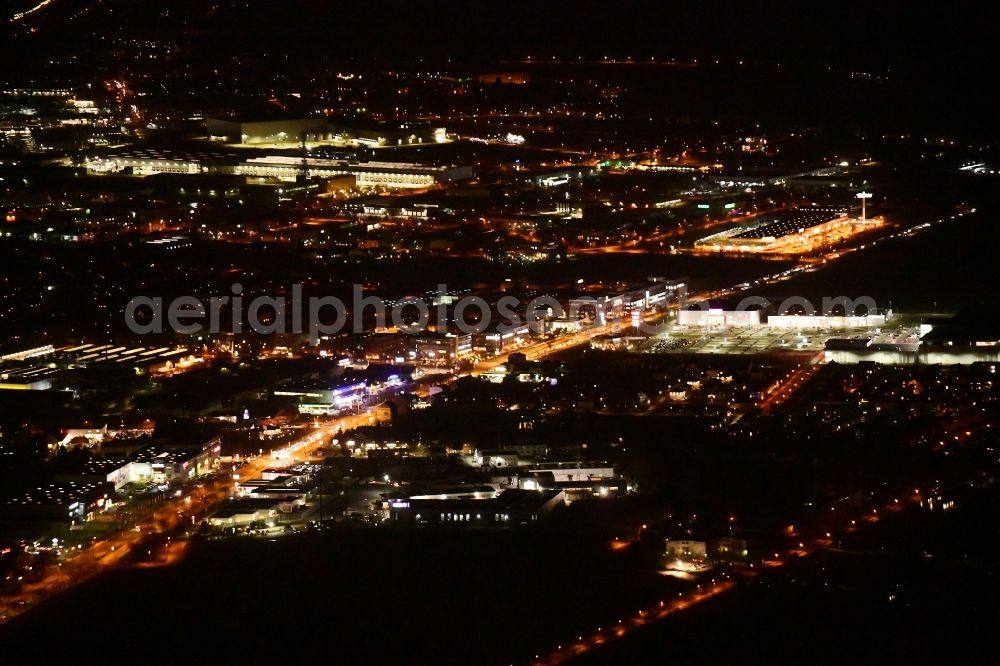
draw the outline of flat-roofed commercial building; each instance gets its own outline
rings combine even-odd
[[[7,534],[26,534],[32,532],[43,532],[65,534],[73,527],[93,519],[100,513],[114,506],[114,489],[109,483],[99,481],[66,481],[39,485],[0,497],[0,525]]]
[[[150,481],[154,483],[163,483],[173,481],[188,481],[211,471],[216,466],[221,450],[221,439],[216,437],[199,446],[174,446],[162,448],[155,444],[141,450],[134,455],[128,464],[108,476],[108,480],[114,483],[117,488],[131,481]]]
[[[225,528],[247,526],[255,523],[272,521],[277,517],[281,500],[270,498],[241,498],[226,502],[207,519],[208,524],[214,527]]]
[[[705,558],[707,555],[707,544],[705,541],[690,539],[669,539],[665,541],[667,555],[671,557],[684,559],[687,558]]]
[[[298,409],[300,413],[314,415],[335,415],[362,406],[368,394],[368,386],[366,381],[345,381],[337,384],[323,383],[315,383],[307,385],[284,385],[272,391],[274,396],[298,398]]]
[[[323,134],[308,137],[308,140],[322,141],[331,140],[371,147],[385,147],[441,143],[448,142],[447,128],[421,123],[366,122],[356,119],[334,119]]]
[[[625,291],[579,296],[568,300],[568,319],[572,321],[582,319],[589,319],[600,325],[632,315],[637,312],[666,307],[686,291],[686,282],[680,279],[668,280],[661,278],[650,278],[650,284],[634,287]]]
[[[555,482],[606,480],[616,478],[614,466],[606,461],[582,461],[580,462],[554,462],[540,463],[530,467],[527,471],[531,474],[551,474]]]
[[[178,153],[169,151],[142,150],[115,152],[88,158],[85,165],[89,173],[110,174],[120,173],[145,176],[165,173],[184,174],[223,174],[294,182],[300,178],[321,179],[339,179],[337,187],[381,188],[388,189],[420,189],[448,183],[471,179],[473,175],[472,166],[444,165],[428,165],[413,163],[316,158],[281,155],[270,155],[242,160],[237,156],[210,152]],[[353,181],[346,183],[341,180],[346,176],[353,177]]]
[[[165,173],[180,174],[200,174],[209,172],[208,163],[227,157],[219,153],[199,152],[184,153],[167,150],[144,149],[115,152],[106,155],[88,157],[85,164],[89,173],[122,173],[145,176]]]
[[[892,310],[881,310],[876,312],[870,312],[865,315],[853,315],[849,316],[829,314],[825,315],[768,315],[766,325],[771,328],[794,329],[840,329],[863,328],[881,328],[892,318]]]
[[[206,474],[215,469],[221,450],[221,441],[219,437],[215,437],[200,445],[162,446],[154,443],[139,449],[129,456],[94,458],[85,462],[78,468],[65,471],[57,476],[57,480],[84,482],[98,482],[110,484],[116,491],[131,483],[163,483],[175,481],[185,482]]]
[[[521,324],[516,326],[495,326],[476,335],[474,339],[476,349],[484,351],[488,355],[496,355],[510,351],[526,343],[530,338],[530,330],[528,324]]]
[[[248,159],[238,164],[233,170],[239,175],[293,180],[302,176],[313,178],[328,178],[341,175],[354,175],[358,187],[365,187],[395,189],[416,189],[430,187],[440,183],[455,182],[472,178],[473,172],[471,166],[438,166],[391,162],[362,162],[274,155]]]
[[[716,307],[702,308],[695,306],[678,311],[677,316],[677,325],[686,327],[707,328],[720,328],[732,326],[760,326],[762,322],[762,308],[758,305],[749,308],[736,310],[730,308]]]
[[[244,119],[206,118],[207,133],[210,139],[227,141],[246,144],[261,143],[272,143],[305,140],[307,136],[326,132],[328,128],[327,119],[323,116],[316,117],[250,120]]]
[[[328,118],[324,116],[308,116],[293,118],[234,118],[212,117],[206,119],[206,132],[210,140],[247,144],[298,142],[332,142],[372,147],[384,147],[442,143],[448,141],[447,129],[440,126],[416,122],[371,121],[357,118]]]
[[[504,489],[498,496],[485,499],[462,498],[458,499],[398,499],[390,502],[389,519],[393,522],[404,524],[433,525],[464,528],[473,527],[499,527],[504,528],[535,524],[542,520],[556,508],[566,503],[566,494],[559,489],[541,490]]]
[[[472,342],[472,334],[455,334],[439,332],[437,333],[431,332],[418,335],[415,340],[416,361],[426,363],[449,363],[465,357],[471,354],[473,349]]]
[[[758,221],[703,238],[695,242],[695,249],[703,251],[741,253],[802,253],[821,247],[826,247],[839,240],[870,229],[877,222],[864,223],[852,216],[849,209],[843,206],[804,206],[770,216],[764,216]]]

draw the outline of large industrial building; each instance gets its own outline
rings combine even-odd
[[[249,176],[293,180],[300,176],[323,178],[344,175],[355,175],[358,187],[398,189],[425,188],[437,184],[471,179],[473,174],[471,166],[432,166],[408,163],[382,162],[365,162],[284,156],[275,155],[249,159],[236,165],[235,174]]]
[[[720,303],[706,303],[707,307],[695,305],[679,310],[677,314],[677,325],[686,327],[705,328],[719,328],[733,326],[760,326],[765,319],[761,315],[766,313],[767,309],[758,304],[742,309]]]
[[[206,123],[207,134],[210,139],[244,144],[304,141],[307,136],[325,133],[328,129],[328,122],[324,116],[312,117],[287,119],[255,120],[216,118],[207,118]]]
[[[447,128],[420,123],[365,122],[353,119],[351,120],[333,120],[323,134],[307,137],[307,140],[318,141],[333,141],[371,147],[384,147],[414,145],[433,143],[443,143],[448,141]]]
[[[90,173],[148,175],[168,173],[195,174],[221,174],[270,179],[292,182],[302,177],[324,179],[353,175],[358,188],[403,189],[418,189],[472,178],[473,172],[470,166],[441,166],[410,163],[337,159],[305,158],[282,155],[268,155],[241,160],[238,156],[213,152],[179,153],[168,151],[145,150],[114,152],[87,159],[86,168]]]
[[[994,307],[984,304],[978,306],[964,309],[953,317],[932,317],[921,323],[920,330],[921,342],[928,347],[956,347],[993,348],[1000,347],[1000,317]]]
[[[100,174],[111,173],[120,173],[145,176],[164,173],[179,174],[202,174],[210,171],[206,165],[234,159],[235,156],[214,152],[178,153],[168,150],[141,149],[118,151],[101,156],[89,157],[86,162],[87,172]]]
[[[771,328],[778,328],[799,330],[806,329],[840,329],[863,328],[881,328],[892,318],[892,310],[880,310],[862,315],[817,314],[813,315],[772,315],[767,318],[766,325]]]
[[[102,512],[114,505],[115,491],[110,483],[98,481],[66,481],[33,486],[18,492],[10,491],[0,502],[0,523],[6,534],[57,534],[63,537],[69,536],[70,530],[96,517]]]
[[[91,458],[75,471],[63,473],[57,476],[56,481],[97,482],[110,484],[116,492],[131,483],[146,484],[157,484],[188,481],[209,473],[216,467],[221,450],[221,441],[218,436],[199,444],[184,444],[164,445],[153,443],[133,451],[127,456],[111,455]]]
[[[106,368],[119,366],[132,368],[136,373],[154,375],[197,367],[202,361],[187,348],[166,346],[160,347],[99,345],[85,344],[59,346],[47,345],[0,357],[0,390],[62,390],[75,391],[80,379],[74,373],[86,368]]]
[[[806,206],[764,218],[753,223],[711,235],[695,242],[695,249],[710,252],[799,254],[830,245],[837,241],[869,229],[881,223],[877,217],[866,221],[853,217],[847,207],[837,206]]]
[[[497,527],[506,528],[534,524],[538,522],[566,501],[566,494],[561,490],[535,490],[505,489],[498,496],[486,499],[415,499],[411,498],[394,500],[390,503],[389,517],[392,522],[403,524],[432,525],[444,527]]]
[[[694,304],[677,312],[677,326],[695,328],[764,327],[775,329],[806,330],[839,329],[870,329],[883,327],[893,318],[892,310],[872,310],[863,315],[827,313],[801,314],[771,314],[774,305],[763,299],[755,299],[752,303],[742,306],[716,302],[705,304]]]
[[[384,147],[442,143],[448,140],[446,128],[422,123],[396,123],[350,119],[345,120],[329,119],[324,116],[309,116],[301,118],[255,119],[209,117],[206,121],[206,129],[209,140],[243,144],[284,143],[289,142],[329,142],[371,147]]]

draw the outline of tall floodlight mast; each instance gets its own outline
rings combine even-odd
[[[856,198],[860,199],[862,203],[862,223],[866,222],[866,200],[872,197],[872,193],[863,191],[856,194]]]

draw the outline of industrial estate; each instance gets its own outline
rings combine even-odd
[[[5,663],[130,657],[156,662],[245,660],[513,664],[694,662],[712,658],[756,662],[990,661],[983,619],[996,617],[997,535],[1000,319],[992,286],[997,149],[992,123],[953,74],[968,52],[942,46],[950,65],[875,52],[875,9],[845,11],[830,19],[857,48],[819,49],[825,37],[797,10],[741,19],[738,31],[704,34],[715,12],[661,7],[618,36],[621,9],[582,8],[577,29],[550,6],[423,9],[397,3],[127,2],[46,0],[4,10],[9,67],[0,79],[0,647]],[[669,54],[654,25],[689,27]],[[940,86],[947,110],[928,98],[925,77]],[[522,619],[544,608],[545,622]]]

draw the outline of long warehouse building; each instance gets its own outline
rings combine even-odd
[[[240,175],[293,180],[302,175],[321,178],[339,175],[355,175],[358,187],[382,187],[399,189],[428,187],[440,183],[455,182],[472,178],[473,172],[471,166],[433,166],[408,163],[382,162],[362,162],[313,158],[298,158],[290,156],[266,156],[243,161],[235,167],[235,174]]]
[[[359,188],[415,189],[473,178],[473,167],[450,165],[442,166],[394,162],[342,160],[280,155],[269,155],[241,160],[236,156],[217,153],[175,153],[168,151],[139,150],[117,152],[87,159],[86,166],[90,173],[124,173],[144,176],[165,173],[208,174],[223,174],[294,181],[300,177],[315,178],[326,178],[343,175],[354,175]]]

